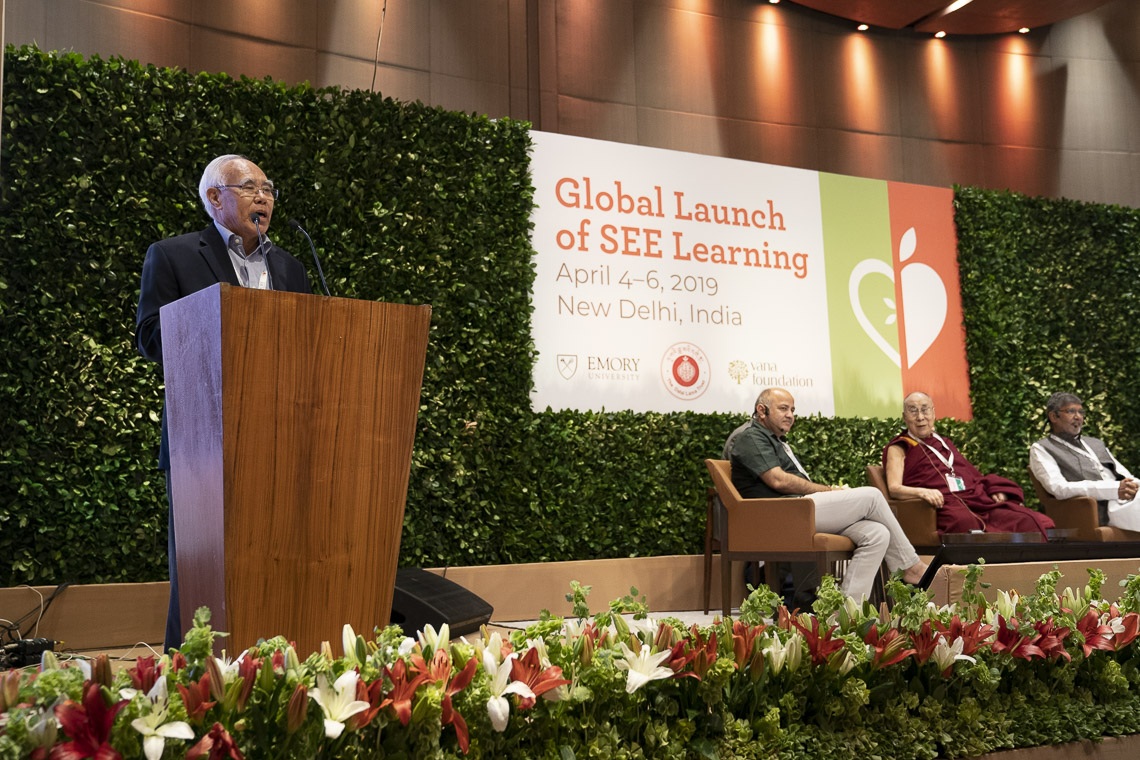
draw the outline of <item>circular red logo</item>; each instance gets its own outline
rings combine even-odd
[[[708,389],[710,382],[710,367],[708,359],[702,349],[693,343],[683,342],[669,347],[662,356],[661,367],[661,379],[668,392],[677,398],[688,401],[698,398]]]
[[[680,385],[687,388],[695,384],[700,377],[700,369],[693,358],[687,354],[683,354],[674,360],[672,371],[674,380]]]

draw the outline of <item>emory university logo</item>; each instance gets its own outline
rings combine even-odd
[[[568,380],[572,378],[576,372],[578,365],[578,356],[575,354],[558,354],[556,357],[557,366],[559,373],[564,379]]]

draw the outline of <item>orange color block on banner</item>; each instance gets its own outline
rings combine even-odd
[[[916,391],[926,392],[935,401],[938,415],[964,420],[972,419],[956,248],[956,233],[953,221],[953,190],[888,181],[896,302],[898,306],[902,381],[904,394]],[[939,208],[945,209],[945,213],[930,213]]]

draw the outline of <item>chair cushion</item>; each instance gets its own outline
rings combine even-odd
[[[823,533],[814,533],[814,549],[818,551],[851,552],[855,550],[855,544],[848,538],[842,535]]]

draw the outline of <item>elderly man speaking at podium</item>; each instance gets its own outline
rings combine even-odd
[[[815,505],[816,531],[843,535],[855,543],[855,551],[840,585],[847,595],[860,600],[869,597],[880,564],[885,560],[890,571],[903,570],[903,581],[913,584],[920,581],[926,569],[878,489],[871,487],[850,488],[811,482],[785,438],[795,421],[795,402],[790,393],[783,389],[776,388],[763,390],[757,399],[752,423],[735,440],[731,454],[732,481],[742,497],[753,498],[810,495]]]
[[[269,240],[267,233],[278,191],[262,170],[246,157],[230,154],[217,157],[206,166],[199,184],[199,197],[213,222],[204,229],[153,243],[147,251],[142,270],[140,297],[136,317],[136,345],[142,356],[162,364],[160,307],[220,282],[245,287],[311,293],[307,274],[301,262]],[[168,546],[171,593],[164,645],[167,649],[181,645],[183,630],[179,616],[174,526],[170,488],[168,439],[164,412],[158,469],[165,471],[171,511],[168,517]]]
[[[1021,488],[1013,481],[997,475],[983,475],[957,449],[952,442],[935,431],[934,404],[928,395],[917,391],[904,398],[903,415],[907,430],[889,442],[882,455],[886,482],[892,499],[921,498],[938,510],[936,525],[939,533],[998,532],[1044,532],[1054,527],[1052,518],[1023,506],[1024,495]]]

